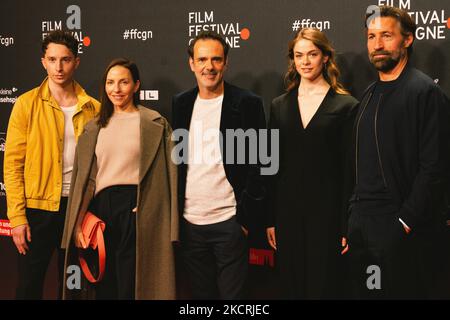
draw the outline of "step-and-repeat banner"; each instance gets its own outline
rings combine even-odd
[[[16,264],[6,213],[5,187],[3,181],[3,157],[8,119],[14,103],[19,95],[39,85],[46,74],[41,64],[41,40],[49,31],[62,29],[71,31],[78,38],[81,63],[75,77],[90,95],[97,97],[102,74],[109,62],[115,57],[126,57],[135,61],[140,69],[142,85],[140,95],[142,104],[156,109],[170,120],[172,95],[196,85],[188,64],[187,47],[191,39],[202,30],[213,30],[224,36],[231,47],[228,70],[224,79],[234,84],[251,90],[263,97],[267,112],[273,98],[283,93],[283,76],[287,66],[287,44],[297,30],[304,27],[315,27],[324,31],[332,42],[338,54],[337,60],[342,72],[342,81],[355,97],[359,98],[366,86],[377,77],[367,59],[364,15],[369,5],[392,5],[407,10],[418,25],[414,46],[413,63],[437,82],[450,96],[450,0],[236,0],[220,1],[134,0],[120,1],[98,0],[94,1],[82,0],[66,1],[42,0],[38,1],[6,0],[1,2],[0,37],[0,249],[0,288],[4,288],[7,280],[13,288]],[[270,269],[274,262],[272,251],[268,249],[260,221],[254,221],[250,261],[253,266]],[[260,279],[255,271],[256,282],[263,288],[266,274]]]

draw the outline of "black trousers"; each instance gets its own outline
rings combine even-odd
[[[354,213],[350,216],[348,228],[350,275],[352,283],[353,298],[364,299],[409,299],[422,298],[421,278],[424,274],[417,254],[416,247],[417,240],[415,235],[406,233],[401,223],[395,215],[378,215],[374,214],[366,215]],[[376,274],[378,273],[381,287],[377,287]],[[379,272],[371,266],[378,268]]]
[[[106,256],[105,276],[99,283],[95,285],[96,299],[125,299],[130,300],[135,298],[136,242],[136,214],[132,211],[136,207],[137,197],[137,185],[119,185],[106,188],[97,194],[90,207],[93,213],[105,222],[106,226],[104,233]]]
[[[248,271],[248,247],[247,240],[240,226],[234,217],[226,221],[207,225],[194,225],[184,220],[182,227],[182,240],[181,245],[183,260],[190,280],[192,299],[243,299],[245,296],[245,288]]]
[[[28,243],[29,251],[24,255],[18,254],[18,286],[16,292],[16,299],[42,299],[44,282],[48,266],[55,249],[58,255],[58,270],[57,275],[58,287],[58,300],[62,295],[62,290],[64,271],[64,265],[65,251],[60,248],[62,235],[64,227],[65,216],[67,205],[67,198],[63,197],[61,200],[60,207],[58,212],[54,212],[36,209],[26,208],[26,215],[31,231],[31,235],[32,241]]]

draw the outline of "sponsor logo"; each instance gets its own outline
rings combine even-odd
[[[67,18],[64,20],[46,20],[41,22],[41,26],[42,36],[43,40],[47,36],[49,32],[57,30],[61,30],[66,29],[70,31],[75,38],[79,41],[78,53],[82,55],[84,47],[87,47],[91,45],[91,37],[84,35],[81,26],[81,8],[77,5],[69,5],[66,10]],[[65,26],[65,28],[62,27]]]
[[[11,229],[9,220],[0,220],[0,236],[11,236]]]
[[[159,100],[159,91],[157,90],[140,90],[140,100],[142,101],[146,101]]]
[[[272,250],[264,249],[260,249],[250,248],[249,257],[249,263],[253,265],[261,265],[259,266],[269,265],[270,267],[274,267],[274,251]]]
[[[450,29],[450,18],[443,8],[433,8],[416,11],[414,8],[415,1],[411,0],[378,0],[378,5],[381,6],[383,5],[394,6],[407,11],[412,18],[416,22],[417,26],[415,37],[417,41],[430,39],[437,40],[446,40],[446,29]]]
[[[233,22],[221,23],[217,22],[215,11],[206,11],[202,12],[188,12],[188,26],[189,44],[201,31],[213,31],[223,36],[228,44],[231,48],[241,48],[242,40],[247,41],[250,37],[251,32],[250,32],[249,28],[241,28],[240,22],[232,21]]]
[[[10,89],[1,88],[0,91],[0,103],[9,103],[14,104],[16,101],[18,97],[15,93],[19,90],[15,87],[14,87]]]

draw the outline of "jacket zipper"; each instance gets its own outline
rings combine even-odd
[[[377,119],[379,107],[383,94],[380,94],[380,97],[376,107],[374,123],[375,131],[375,138],[376,142],[377,152],[379,163],[380,168],[384,184],[385,188],[387,188],[387,184],[386,180],[382,163],[380,153],[378,138],[377,131]]]
[[[356,133],[356,143],[355,162],[355,186],[358,182],[358,153],[359,147],[358,149],[359,141],[359,127],[361,119],[370,100],[372,96],[372,92],[370,92],[367,100],[359,117],[357,122]]]

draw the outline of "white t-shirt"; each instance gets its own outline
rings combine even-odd
[[[223,95],[213,99],[202,99],[198,96],[195,102],[189,130],[189,146],[185,201],[184,214],[184,218],[192,224],[203,225],[221,222],[229,219],[236,214],[236,201],[233,189],[226,177],[220,149],[220,123]]]
[[[71,178],[72,174],[74,158],[75,154],[76,141],[73,124],[72,118],[75,113],[77,105],[67,107],[61,107],[64,115],[64,137],[63,160],[63,173],[62,196],[65,197],[69,196]]]

